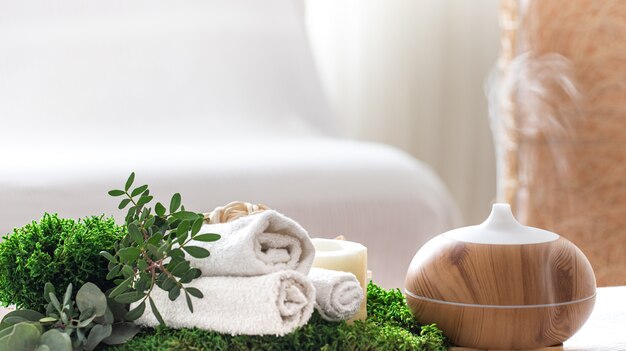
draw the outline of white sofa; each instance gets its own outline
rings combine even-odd
[[[369,247],[369,263],[376,280],[386,286],[400,286],[413,253],[430,237],[460,224],[459,212],[442,183],[429,167],[400,151],[384,145],[340,139],[317,77],[304,30],[301,3],[289,0],[117,1],[78,0],[48,1],[0,1],[0,233],[5,233],[43,215],[44,210],[72,218],[104,213],[122,217],[106,190],[121,186],[130,172],[135,170],[138,182],[150,184],[156,198],[166,201],[173,192],[180,192],[188,208],[203,212],[233,200],[263,203],[299,221],[313,236],[332,237],[340,234]]]

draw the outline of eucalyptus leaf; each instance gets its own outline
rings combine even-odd
[[[74,344],[74,347],[77,348],[86,341],[85,329],[76,329],[76,339],[73,344]]]
[[[34,349],[38,344],[41,334],[41,327],[38,328],[35,324],[28,322],[24,322],[13,325],[0,339],[0,350],[14,350],[19,351],[23,350],[25,351]]]
[[[3,319],[3,323],[6,325],[13,325],[18,324],[24,322],[31,322],[31,321],[23,317],[17,316],[8,316]]]
[[[40,345],[46,345],[50,351],[72,351],[72,345],[71,340],[68,334],[58,331],[60,330],[52,329],[42,334],[39,341]]]
[[[117,323],[112,325],[112,331],[110,336],[101,341],[108,346],[109,345],[118,345],[123,344],[131,340],[140,330],[138,326],[132,323],[124,322],[126,323]]]
[[[36,311],[26,309],[22,310],[18,310],[12,311],[8,313],[3,317],[2,321],[3,323],[7,321],[7,317],[9,320],[13,317],[18,317],[23,319],[23,321],[37,321],[45,317],[44,315]]]
[[[14,325],[12,323],[11,325],[7,324],[0,323],[0,339],[1,339],[5,336],[11,333]]]
[[[46,282],[44,286],[44,294],[45,300],[49,303],[51,302],[49,297],[50,293],[56,293],[54,286],[50,282]]]
[[[85,345],[85,351],[93,351],[98,345],[102,341],[106,338],[110,336],[112,331],[112,325],[102,325],[98,324],[93,327],[90,331]]]
[[[106,311],[104,315],[96,318],[94,319],[94,323],[103,324],[113,324],[115,321],[113,313],[110,307],[108,306]]]
[[[90,307],[94,308],[95,312],[95,316],[102,316],[106,311],[107,305],[107,301],[106,296],[102,292],[95,284],[88,282],[83,285],[79,290],[76,296],[76,304],[79,310],[83,311]]]
[[[73,290],[73,286],[72,283],[69,283],[66,289],[66,291],[64,295],[63,304],[63,306],[67,306],[70,303],[72,295]]]
[[[89,307],[82,311],[79,317],[79,322],[78,326],[81,327],[85,327],[89,325],[96,317],[95,313],[95,309],[93,307]]]
[[[61,313],[62,311],[62,309],[59,301],[54,293],[50,293],[49,296],[51,303],[58,312]]]
[[[125,314],[128,312],[127,305],[119,303],[114,300],[114,298],[108,297],[107,298],[108,306],[110,310],[112,313],[114,322],[123,322]],[[106,312],[105,315],[106,317]]]
[[[54,323],[58,321],[58,318],[52,317],[44,317],[40,319],[39,322],[43,324],[47,324]]]

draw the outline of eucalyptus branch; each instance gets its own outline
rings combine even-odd
[[[168,292],[169,299],[175,301],[184,291],[188,309],[193,312],[193,306],[191,297],[202,298],[203,294],[197,289],[186,285],[200,276],[200,269],[192,268],[187,258],[187,254],[195,258],[204,258],[209,256],[209,251],[201,247],[188,245],[192,241],[213,242],[221,237],[217,234],[200,234],[204,215],[185,210],[181,203],[181,196],[177,193],[171,197],[168,213],[164,205],[159,202],[155,203],[154,214],[148,205],[153,199],[147,185],[142,185],[131,190],[135,176],[132,172],[123,189],[110,190],[108,194],[115,197],[124,196],[118,206],[121,211],[129,205],[125,219],[128,234],[115,245],[115,255],[105,252],[100,253],[109,260],[109,270],[108,279],[113,279],[116,286],[110,293],[110,297],[121,303],[135,303],[134,307],[126,315],[126,320],[135,320],[143,315],[148,301],[155,316],[161,324],[165,324],[151,296],[155,286]]]

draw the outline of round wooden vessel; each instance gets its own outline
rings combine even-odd
[[[594,273],[589,262],[581,251],[569,241],[553,233],[539,229],[523,226],[514,219],[509,206],[505,204],[496,204],[489,218],[480,225],[457,229],[437,236],[424,245],[415,256],[409,268],[405,283],[405,292],[408,304],[416,318],[423,324],[436,323],[455,345],[484,349],[535,349],[559,344],[571,337],[586,321],[594,306],[596,286]]]

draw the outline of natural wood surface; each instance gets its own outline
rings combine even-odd
[[[538,349],[528,350],[513,350],[516,351],[563,351],[564,349],[562,345],[558,345],[560,346],[547,347],[543,347]],[[497,351],[495,350],[476,349],[474,348],[456,347],[452,347],[448,350],[451,351]],[[496,350],[499,351],[504,351],[502,350]]]
[[[436,323],[455,344],[482,349],[533,349],[560,344],[574,334],[584,323],[593,309],[595,292],[595,280],[590,264],[580,250],[564,238],[552,242],[526,245],[486,245],[456,241],[443,236],[438,236],[425,245],[415,257],[409,269],[405,286],[408,291],[422,298],[414,298],[407,294],[407,300],[416,317],[423,323]],[[530,305],[558,304],[554,306],[540,306],[528,308]]]

